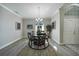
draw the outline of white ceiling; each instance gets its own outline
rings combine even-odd
[[[22,17],[27,18],[34,18],[39,17],[38,13],[39,15],[38,7],[40,7],[40,17],[43,18],[48,18],[46,17],[50,18],[53,13],[54,15],[54,12],[64,4],[61,3],[3,3],[3,5],[4,5],[10,9],[18,14]]]

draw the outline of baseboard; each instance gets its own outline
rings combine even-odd
[[[17,41],[21,39],[22,38],[19,38],[6,44],[0,47],[0,49],[2,49],[8,46]]]
[[[29,39],[27,37],[23,37],[22,39]]]
[[[51,43],[49,43],[52,48],[57,52],[57,47],[55,46]]]

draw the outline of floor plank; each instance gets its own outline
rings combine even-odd
[[[50,46],[45,49],[41,50],[36,50],[32,49],[28,46],[27,46],[23,48],[18,55],[21,56],[56,56],[56,53],[54,49]]]

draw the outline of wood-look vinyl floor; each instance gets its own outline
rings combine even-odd
[[[29,47],[30,46],[25,46],[19,53],[18,55],[21,56],[56,56],[56,53],[54,49],[50,46],[45,49],[39,50],[35,50]]]
[[[22,39],[20,40],[19,40],[12,44],[0,50],[0,56],[56,56],[56,53],[54,49],[49,45],[50,46],[45,49],[41,50],[37,50],[31,49],[28,45],[28,39]]]

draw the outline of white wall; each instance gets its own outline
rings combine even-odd
[[[35,21],[36,23],[35,19],[23,19],[23,37],[27,37],[27,32],[35,31]],[[52,19],[46,18],[48,19],[44,19],[44,25],[45,27],[44,27],[46,31],[46,26],[48,24],[50,24],[51,20]],[[33,24],[33,29],[27,29],[27,25],[29,24]]]
[[[23,37],[27,37],[27,33],[32,31],[35,30],[35,20],[31,19],[23,19]],[[33,25],[33,29],[27,29],[27,25],[28,25],[31,24]]]
[[[52,29],[51,35],[51,39],[58,43],[59,45],[60,43],[60,14],[58,9],[52,17],[51,23],[55,21],[56,21],[56,29]]]
[[[21,39],[22,35],[21,36],[22,30],[23,29],[19,30],[16,30],[15,27],[15,23],[18,22],[22,24],[21,18],[18,17],[7,10],[0,6],[0,48],[2,48],[9,44],[10,43],[17,40],[17,39]]]

